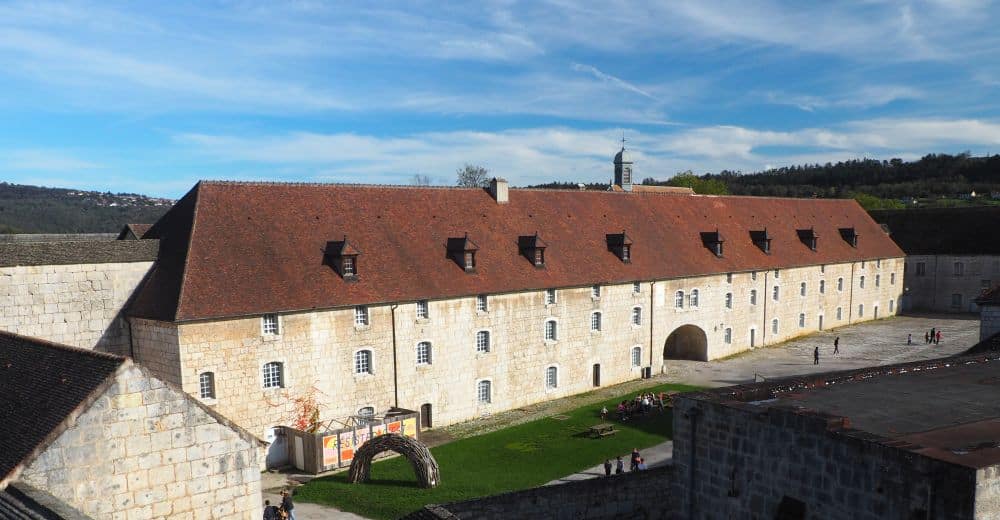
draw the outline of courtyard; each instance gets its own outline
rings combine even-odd
[[[602,405],[647,388],[667,389],[723,386],[795,375],[935,358],[961,353],[978,341],[979,320],[972,316],[928,315],[897,317],[824,331],[722,360],[707,362],[667,360],[666,371],[650,380],[638,380],[584,394],[538,404],[477,420],[425,432],[423,439],[436,446],[433,451],[440,463],[444,485],[436,490],[415,488],[412,469],[399,457],[374,464],[372,472],[373,480],[369,485],[349,485],[343,473],[314,480],[295,493],[301,504],[295,511],[301,520],[357,516],[336,509],[351,510],[366,517],[389,518],[414,510],[423,504],[460,500],[545,484],[597,477],[602,472],[595,466],[608,457],[636,446],[648,451],[669,451],[671,425],[669,412],[645,421],[621,425],[621,434],[594,443],[578,434],[600,419],[595,415]],[[923,333],[933,327],[942,331],[942,342],[937,345],[924,344]],[[820,365],[813,365],[813,350],[820,348]],[[840,354],[833,354],[833,340],[840,337]],[[907,334],[912,334],[913,343],[907,346]]]

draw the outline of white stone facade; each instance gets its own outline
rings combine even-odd
[[[314,394],[323,420],[353,415],[366,406],[381,412],[393,405],[414,409],[430,403],[435,427],[593,389],[595,365],[600,365],[599,385],[603,386],[641,377],[644,366],[658,372],[670,360],[663,357],[670,334],[688,324],[705,332],[704,356],[711,360],[751,349],[751,330],[754,347],[774,344],[821,329],[827,329],[896,314],[902,289],[903,258],[787,269],[737,273],[639,283],[601,286],[599,299],[594,297],[592,286],[556,289],[556,302],[548,305],[546,290],[487,295],[487,310],[478,311],[476,296],[428,302],[428,318],[417,318],[417,302],[369,306],[367,325],[356,325],[355,308],[279,314],[279,334],[264,334],[261,316],[223,320],[171,323],[132,319],[138,360],[166,380],[179,380],[185,391],[199,397],[199,374],[212,371],[216,395],[205,402],[257,435],[265,436],[271,427],[288,423],[295,417],[293,398]],[[265,389],[261,379],[265,363],[282,363],[282,387]],[[356,357],[360,351],[371,351],[371,372],[356,373]],[[430,363],[417,363],[417,345],[422,342],[431,343]],[[490,381],[490,403],[479,403],[478,383]],[[477,332],[489,332],[489,352],[477,352]],[[546,321],[556,322],[556,340],[545,340]],[[601,331],[592,330],[593,312],[600,312]],[[549,367],[557,368],[554,388],[546,378]],[[683,307],[676,307],[676,291],[684,291]],[[632,350],[640,348],[639,365],[633,365]],[[632,324],[634,309],[640,308],[639,325]],[[750,304],[750,290],[757,290],[756,304]],[[698,290],[698,305],[693,307],[692,290]],[[726,293],[732,293],[731,308],[726,307]],[[779,286],[778,300],[774,300],[774,286]]]
[[[120,263],[0,267],[0,329],[22,335],[41,338],[59,343],[128,356],[129,335],[125,321],[119,318],[122,308],[151,267],[153,262]]]
[[[245,432],[240,433],[227,422],[204,409],[181,392],[166,385],[135,365],[125,364],[114,377],[114,382],[36,459],[21,473],[19,482],[44,490],[90,517],[118,520],[176,519],[260,519],[260,443]]]

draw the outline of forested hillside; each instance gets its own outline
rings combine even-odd
[[[125,223],[152,223],[168,210],[173,201],[167,199],[153,198],[135,194],[117,194],[11,184],[0,181],[0,233],[81,233],[118,232]]]

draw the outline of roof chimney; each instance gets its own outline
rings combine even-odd
[[[490,181],[489,191],[490,195],[496,200],[497,204],[508,204],[508,182],[504,179],[495,177]]]

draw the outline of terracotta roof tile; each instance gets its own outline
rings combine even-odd
[[[509,204],[499,205],[483,189],[256,183],[200,182],[145,235],[161,239],[160,260],[130,311],[132,315],[165,320],[194,320],[300,310],[609,283],[676,278],[736,271],[780,268],[904,256],[902,252],[854,200],[798,199],[547,190],[510,190]],[[323,261],[327,242],[346,236],[363,253],[356,283],[347,283]],[[475,274],[467,274],[449,258],[448,240],[468,236],[477,246]],[[520,257],[518,237],[537,233],[546,240],[545,269],[537,269]],[[632,241],[630,263],[624,264],[608,247],[607,236],[625,230]],[[723,258],[704,248],[699,232],[718,229],[727,239]],[[796,229],[812,229],[825,238],[814,252],[799,240]],[[750,231],[766,229],[771,240],[771,256],[764,253],[750,240]],[[861,236],[857,249],[839,238],[838,228],[854,227]]]

